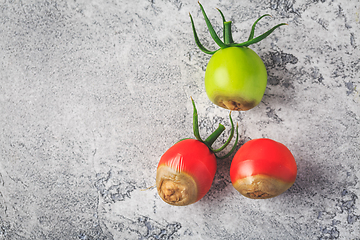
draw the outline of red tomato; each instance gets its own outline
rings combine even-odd
[[[165,202],[172,205],[181,206],[188,205],[196,202],[202,198],[209,190],[212,184],[215,174],[217,166],[215,154],[203,142],[193,139],[186,139],[177,143],[167,150],[162,156],[158,165],[156,180],[157,189],[160,196]]]
[[[297,173],[297,168],[295,160],[289,149],[283,144],[270,139],[262,138],[248,141],[240,148],[233,158],[230,170],[230,176],[233,186],[244,196],[255,199],[262,199],[274,197],[282,193],[292,186],[295,181]]]
[[[231,131],[228,139],[222,147],[215,149],[211,147],[214,142],[222,133],[225,129],[224,125],[219,124],[218,128],[209,136],[204,141],[200,136],[199,131],[197,110],[193,99],[192,98],[193,110],[193,132],[196,139],[184,139],[178,142],[166,151],[162,156],[157,167],[156,184],[159,196],[167,203],[172,205],[181,206],[192,204],[204,197],[211,187],[215,174],[217,166],[216,158],[225,158],[229,156],[235,151],[238,140],[238,126],[236,126],[236,139],[233,147],[228,153],[220,157],[215,154],[224,150],[228,145],[233,137],[235,130],[230,111],[229,117],[231,124]]]

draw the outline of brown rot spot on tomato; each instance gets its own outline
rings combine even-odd
[[[160,189],[160,190],[163,194],[164,199],[165,199],[170,202],[179,202],[182,198],[182,192],[184,192],[185,188],[184,186],[176,184],[172,181],[164,181],[161,186]]]
[[[183,172],[180,173],[173,169],[167,166],[161,166],[158,168],[156,180],[158,193],[161,198],[167,203],[172,205],[181,206],[187,205],[195,202],[198,195],[198,191],[197,186],[194,179],[189,175]]]
[[[265,199],[274,197],[279,195],[288,189],[294,183],[292,182],[288,183],[272,177],[265,175],[258,175],[244,178],[237,181],[233,184],[234,188],[246,197],[254,199]]]
[[[264,199],[273,197],[273,196],[268,194],[261,191],[254,191],[256,192],[248,193],[247,192],[247,196],[250,198],[259,199]]]
[[[220,99],[216,101],[215,101],[218,106],[228,109],[232,111],[245,111],[250,109],[256,106],[257,104],[255,101],[249,102],[242,100],[226,100]]]

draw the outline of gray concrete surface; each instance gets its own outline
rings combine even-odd
[[[202,135],[207,135],[221,122],[228,128],[221,140],[225,140],[229,131],[228,112],[213,105],[206,96],[203,79],[209,56],[202,53],[194,43],[188,12],[192,13],[201,41],[210,48],[216,47],[208,33],[196,0],[192,0],[76,1],[0,0],[0,239],[206,239],[360,239],[359,179],[360,161],[360,2],[356,0],[268,0],[232,1],[210,0],[202,3],[216,29],[220,32],[220,16],[215,8],[220,8],[228,19],[233,21],[234,39],[239,42],[247,39],[252,22],[261,15],[269,12],[273,17],[260,21],[256,32],[256,36],[280,22],[288,23],[262,42],[251,47],[264,61],[268,70],[268,85],[262,102],[250,111],[233,113],[234,120],[239,123],[241,136],[239,146],[250,139],[266,137],[282,142],[293,152],[299,167],[296,183],[282,195],[268,200],[253,200],[243,197],[232,187],[229,176],[231,158],[218,162],[218,169],[212,188],[201,201],[185,207],[174,207],[163,202],[154,188],[156,169],[160,156],[179,139],[192,136],[192,116],[191,95],[197,103]]]

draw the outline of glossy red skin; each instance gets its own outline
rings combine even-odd
[[[193,139],[186,139],[177,143],[167,150],[162,156],[158,165],[158,169],[162,165],[168,166],[180,172],[184,172],[193,177],[198,187],[199,192],[196,201],[200,200],[210,189],[216,172],[217,166],[216,158],[213,152],[211,152],[207,146],[203,143],[197,140]]]
[[[247,142],[240,148],[233,158],[230,170],[230,177],[233,184],[237,180],[256,175],[263,174],[290,183],[295,181],[297,173],[297,168],[295,160],[289,149],[283,144],[270,139],[262,138],[260,139],[254,139]]]

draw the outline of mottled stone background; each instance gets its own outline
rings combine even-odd
[[[211,190],[201,201],[185,207],[174,207],[163,202],[154,188],[156,169],[160,156],[179,139],[192,136],[192,108],[190,96],[194,98],[198,107],[202,135],[209,135],[220,122],[228,128],[218,145],[227,138],[229,131],[228,111],[213,105],[206,96],[203,79],[209,56],[201,52],[194,43],[188,12],[193,15],[200,39],[209,48],[214,49],[215,45],[208,32],[196,0],[91,0],[45,1],[0,0],[0,239],[12,240],[55,239],[342,239],[360,239],[360,172],[360,0],[244,0],[240,1],[210,0],[201,2],[216,30],[221,33],[221,17],[215,8],[220,8],[228,19],[233,21],[233,37],[238,42],[246,40],[252,24],[261,14],[269,13],[274,17],[261,20],[256,30],[257,36],[282,21],[287,23],[262,42],[251,46],[264,61],[268,70],[268,85],[262,102],[255,108],[247,112],[233,113],[234,120],[238,122],[241,136],[239,146],[250,139],[266,137],[282,142],[292,151],[297,161],[298,175],[296,182],[288,191],[278,197],[266,200],[251,200],[240,195],[232,186],[229,176],[231,158],[219,161],[217,173]]]

